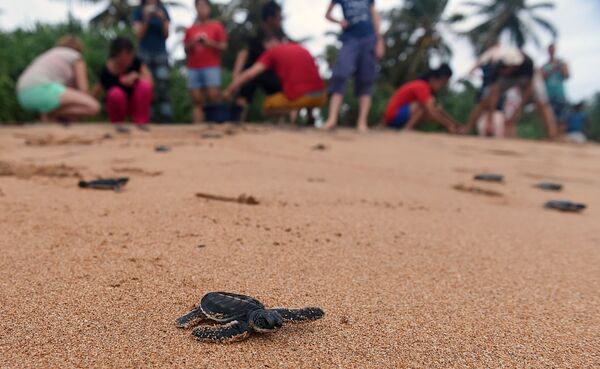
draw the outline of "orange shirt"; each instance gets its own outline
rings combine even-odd
[[[221,56],[222,52],[214,48],[203,45],[199,42],[195,42],[188,51],[187,62],[187,68],[200,68],[219,67],[221,64]],[[217,42],[227,42],[227,35],[223,24],[218,21],[211,21],[203,24],[196,23],[186,30],[184,42],[187,46],[192,42],[197,41],[200,36],[203,35],[208,39]]]

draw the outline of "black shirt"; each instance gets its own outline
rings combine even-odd
[[[120,83],[120,79],[121,75],[115,75],[110,72],[105,64],[102,69],[99,75],[100,82],[106,92],[107,92],[113,87],[117,86],[121,88],[129,95],[131,95],[133,91],[131,87],[124,86]],[[123,75],[127,75],[131,72],[136,72],[140,73],[142,66],[142,61],[136,56],[131,65]]]
[[[532,78],[534,75],[535,70],[533,61],[529,56],[525,55],[525,59],[522,64],[511,73],[511,77],[516,78]]]
[[[508,75],[502,75],[503,78],[514,78],[512,79],[528,78],[530,79],[534,77],[535,70],[533,61],[528,55],[524,54],[524,61],[519,65],[514,68]],[[492,83],[498,80],[501,76],[501,69],[510,67],[499,63],[491,69],[489,78]]]

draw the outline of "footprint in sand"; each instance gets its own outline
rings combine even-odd
[[[123,168],[112,168],[112,170],[116,173],[120,174],[137,175],[143,176],[154,177],[162,175],[164,173],[161,171],[148,171],[140,168],[130,167],[127,167]]]
[[[81,178],[82,176],[78,169],[64,165],[65,164],[39,166],[30,164],[17,164],[0,161],[0,176],[14,176],[14,177],[27,179],[36,176],[44,177],[67,178]]]
[[[504,194],[500,192],[473,186],[467,186],[463,184],[459,184],[454,186],[453,185],[453,189],[459,191],[473,194],[486,196],[491,197],[504,197]]]
[[[52,146],[75,145],[91,145],[100,142],[108,138],[103,136],[96,138],[89,138],[74,136],[75,135],[60,138],[52,135],[40,136],[19,135],[16,137],[25,139],[25,145],[30,146]]]

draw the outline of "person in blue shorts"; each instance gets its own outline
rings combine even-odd
[[[359,115],[357,123],[357,127],[360,132],[368,131],[368,115],[371,107],[373,88],[377,75],[378,62],[383,56],[385,47],[383,38],[380,34],[380,17],[375,8],[374,0],[333,0],[327,9],[326,19],[340,25],[343,30],[341,38],[343,45],[339,52],[337,60],[332,73],[329,89],[331,95],[328,119],[323,128],[327,130],[332,130],[337,126],[340,110],[342,105],[348,79],[354,76],[355,80],[354,90],[359,99]],[[345,19],[340,20],[333,17],[333,11],[336,5],[341,5]]]
[[[452,70],[446,63],[438,68],[429,71],[420,79],[408,82],[400,87],[389,101],[385,114],[385,124],[390,128],[412,130],[420,123],[426,120],[433,120],[445,127],[450,133],[456,133],[459,123],[447,114],[444,110],[437,106],[434,94],[446,88],[452,75]]]

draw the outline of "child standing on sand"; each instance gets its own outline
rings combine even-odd
[[[383,38],[380,34],[380,17],[375,8],[374,0],[332,0],[327,11],[326,19],[340,25],[343,30],[341,38],[343,45],[339,52],[336,64],[331,78],[329,91],[331,95],[328,120],[323,128],[327,130],[333,129],[337,126],[340,110],[342,105],[348,79],[352,76],[356,77],[354,89],[359,99],[359,114],[357,125],[359,131],[364,132],[368,131],[368,115],[371,107],[373,88],[377,73],[378,59],[382,59],[384,52],[384,43]],[[335,19],[332,15],[334,7],[339,4],[342,8],[344,16],[343,20]]]
[[[188,88],[191,94],[193,103],[192,113],[194,123],[198,123],[204,120],[203,106],[205,101],[218,102],[220,98],[221,76],[221,53],[227,49],[227,35],[222,22],[211,20],[211,5],[209,0],[196,0],[195,4],[197,12],[197,18],[194,24],[186,30],[184,42],[187,56],[188,80]]]

